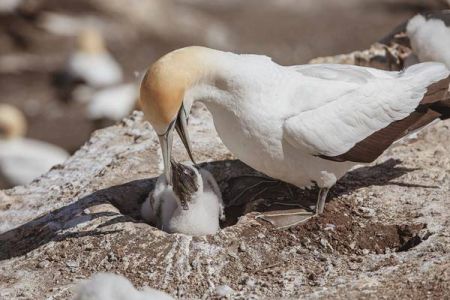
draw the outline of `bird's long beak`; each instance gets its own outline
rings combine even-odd
[[[188,114],[185,109],[184,105],[182,104],[176,120],[176,124],[175,127],[185,147],[191,160],[195,165],[196,163],[192,153],[192,147],[191,143],[187,129],[188,119]]]
[[[159,140],[163,158],[164,166],[164,173],[167,181],[169,185],[172,185],[171,166],[171,157],[173,138],[173,130],[176,122],[174,120],[169,126],[169,127],[165,133],[161,135],[158,135]]]

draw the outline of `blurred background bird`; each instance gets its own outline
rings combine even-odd
[[[149,287],[145,287],[141,290],[136,289],[128,279],[124,276],[111,273],[97,273],[88,279],[80,282],[76,288],[74,300],[173,300],[174,298],[163,292]]]
[[[27,128],[25,116],[16,108],[12,106],[4,104],[0,104],[0,175],[4,181],[12,185],[25,185],[46,172],[52,167],[65,161],[70,156],[66,151],[56,146],[41,141],[25,138],[26,128]]]
[[[417,57],[419,62],[433,61],[445,63],[450,69],[450,9],[439,16],[441,17],[433,17],[433,15],[429,15],[427,19],[424,15],[418,15],[409,20],[406,29],[406,33],[409,38],[413,53]]]

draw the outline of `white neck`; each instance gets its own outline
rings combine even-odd
[[[217,51],[214,55],[214,59],[209,58],[210,62],[208,64],[210,67],[210,71],[204,74],[201,79],[187,90],[184,96],[184,104],[189,112],[193,103],[197,101],[201,102],[207,105],[212,104],[230,108],[233,106],[234,98],[234,94],[238,88],[239,82],[234,80],[235,76],[234,72],[239,72],[235,69],[237,54]]]

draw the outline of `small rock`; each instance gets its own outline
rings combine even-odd
[[[295,251],[299,254],[304,254],[302,255],[307,254],[309,253],[309,250],[305,248],[301,247],[303,248],[299,248]]]
[[[234,291],[231,287],[230,287],[227,285],[219,285],[221,286],[217,286],[215,290],[216,291],[216,295],[220,297],[225,297],[235,292]]]
[[[256,283],[255,279],[249,277],[249,278],[246,279],[245,284],[250,287],[254,287],[256,284]]]
[[[239,245],[239,251],[244,252],[248,251],[247,250],[246,246],[244,242],[241,242]]]
[[[333,231],[335,230],[336,226],[337,225],[331,224],[326,224],[325,228],[323,229],[326,231],[330,230]]]
[[[260,239],[264,239],[265,237],[265,235],[261,233],[260,233],[256,236]]]
[[[78,268],[79,266],[78,262],[76,261],[74,261],[70,260],[66,262],[66,266],[72,269]]]
[[[363,249],[362,252],[364,255],[368,255],[370,252],[370,250],[368,249]]]
[[[363,217],[367,218],[371,218],[375,216],[376,215],[376,211],[374,209],[366,207],[359,207],[358,209],[361,213]]]
[[[46,260],[42,260],[44,261],[40,261],[37,265],[37,268],[43,269],[48,267],[50,264],[50,262]]]

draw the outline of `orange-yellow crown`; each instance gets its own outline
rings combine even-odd
[[[192,46],[173,51],[165,55],[155,62],[147,71],[142,81],[140,89],[140,104],[147,120],[150,122],[158,134],[163,134],[167,129],[170,123],[175,119],[183,101],[184,95],[186,90],[200,81],[208,72],[208,57],[214,50],[202,47]]]

